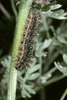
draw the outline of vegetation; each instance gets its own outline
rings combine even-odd
[[[66,99],[67,91],[67,82],[66,83],[67,77],[66,79],[67,73],[67,14],[66,10],[67,10],[66,6],[65,6],[67,2],[66,0],[44,0],[43,4],[42,1],[42,0],[18,0],[13,0],[9,1],[5,0],[6,1],[2,0],[0,2],[0,46],[0,100],[17,100],[28,99],[33,98],[31,99],[52,100],[64,100]],[[35,9],[39,12],[38,14],[40,15],[38,31],[37,30],[35,41],[36,41],[36,45],[34,57],[32,58],[30,64],[29,62],[29,67],[26,68],[21,71],[16,70],[15,67],[15,60],[17,57],[18,52],[20,43],[21,41],[21,33],[23,37],[23,35],[25,27],[26,20],[27,20],[30,9]],[[55,94],[54,96],[53,98],[53,94]],[[53,91],[54,89],[55,93]],[[56,87],[55,85],[56,83]],[[56,91],[57,89],[57,93]]]

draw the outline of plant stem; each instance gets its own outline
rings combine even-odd
[[[15,61],[17,57],[20,43],[21,41],[21,35],[23,39],[23,34],[26,20],[28,16],[29,11],[32,3],[32,0],[21,0],[19,12],[19,15],[17,19],[17,22],[15,30],[15,35],[13,44],[12,55],[12,61],[11,62],[9,74],[8,87],[7,100],[15,100],[16,95],[16,91],[17,77],[17,70],[15,68]]]
[[[67,90],[66,88],[63,94],[60,99],[60,100],[64,100],[67,94]]]
[[[10,21],[12,19],[10,14],[9,13],[2,4],[0,1],[0,9],[7,19],[8,18]]]
[[[10,0],[11,2],[12,9],[15,15],[16,18],[17,16],[17,12],[14,2],[14,0]]]
[[[17,77],[17,71],[12,65],[11,63],[10,69],[9,78],[8,89],[7,100],[15,100],[16,87]]]

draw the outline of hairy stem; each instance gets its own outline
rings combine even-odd
[[[12,54],[12,61],[11,62],[9,74],[8,87],[7,100],[15,100],[16,95],[16,91],[17,77],[17,70],[15,68],[15,61],[18,53],[19,47],[21,40],[21,35],[24,36],[22,35],[24,31],[25,23],[26,20],[31,6],[32,2],[32,0],[21,0],[19,11],[19,16],[18,16],[15,30],[15,34],[13,43]]]

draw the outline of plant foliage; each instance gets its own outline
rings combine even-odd
[[[22,72],[18,71],[17,87],[17,91],[21,91],[21,95],[16,97],[18,97],[29,98],[42,88],[44,87],[42,86],[46,86],[50,85],[50,84],[60,80],[60,79],[64,79],[62,78],[67,77],[67,21],[66,23],[67,16],[67,12],[64,11],[64,9],[62,9],[62,5],[60,4],[56,4],[56,2],[54,1],[50,1],[52,2],[42,5],[39,3],[34,3],[32,6],[33,8],[38,9],[41,15],[39,31],[38,31],[36,39],[36,47],[35,56],[36,57],[32,58],[32,63],[30,63],[29,68],[27,68],[21,71]],[[6,89],[3,89],[1,92],[0,96],[0,100],[6,100],[5,97],[6,99],[7,84],[9,75],[9,71],[11,59],[11,56],[6,55],[8,56],[8,58],[6,57],[2,58],[5,60],[1,60],[1,63],[5,69],[5,71],[3,75],[3,77],[0,84],[2,85],[2,83],[5,88],[6,86]],[[14,17],[18,16],[18,9],[17,11],[19,4],[20,6],[20,1],[18,0],[17,1],[15,0],[12,4],[14,8],[13,9],[14,15],[15,13]],[[53,21],[57,21],[59,20],[62,22],[58,22],[61,24],[57,24],[56,27],[54,26]],[[64,98],[67,95],[66,91]],[[64,99],[59,99],[62,100]],[[0,51],[2,51],[1,49]],[[58,58],[59,56],[59,60]],[[58,74],[57,72],[58,70]],[[19,86],[19,90],[18,88]]]

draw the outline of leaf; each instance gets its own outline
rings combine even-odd
[[[25,89],[31,94],[35,94],[36,93],[32,87],[30,86],[32,85],[25,85]]]
[[[52,5],[50,6],[50,10],[55,10],[60,8],[61,7],[63,6],[59,4],[55,4],[57,5]]]
[[[32,74],[39,70],[40,69],[40,65],[38,64],[36,65],[35,65],[29,68],[27,71],[25,75],[25,80],[28,80],[31,75]],[[33,67],[34,67],[34,68],[33,69]]]
[[[28,91],[27,91],[24,89],[22,89],[21,94],[23,98],[29,97],[30,99],[31,95]]]
[[[52,39],[47,39],[49,40],[46,39],[43,44],[42,49],[46,49],[47,48],[51,45],[52,41]]]
[[[24,84],[19,86],[21,87],[21,90],[22,88],[21,93],[22,97],[27,98],[25,97],[29,97],[30,99],[31,95],[31,94],[35,94],[36,93],[34,89],[33,90],[33,85],[29,84],[31,85]]]
[[[67,64],[67,54],[63,54],[63,59],[66,64]]]
[[[62,67],[64,66],[60,65],[59,61],[58,63],[54,62],[54,63],[58,70],[64,74],[65,75],[67,75],[67,67]]]
[[[42,56],[41,55],[42,51],[43,50],[38,48],[41,48],[42,45],[43,44],[38,41],[36,47],[36,51],[35,53],[36,57]]]
[[[22,97],[27,98],[25,97],[29,97],[30,99],[31,95],[28,90],[29,88],[33,88],[33,85],[28,85],[24,83],[22,84],[20,84],[20,86],[22,90],[21,91]]]
[[[65,11],[61,9],[53,12],[52,13],[50,16],[50,17],[61,20],[66,19],[67,19],[67,17],[65,17],[67,14],[67,13],[63,12]]]
[[[8,56],[8,58],[5,58],[3,62],[2,60],[1,63],[4,67],[10,68],[11,58],[11,56]]]
[[[37,79],[40,75],[40,73],[35,73],[31,75],[30,75],[28,79],[28,80],[32,81],[30,80],[34,80]]]
[[[58,39],[61,43],[66,44],[67,44],[67,42],[63,37],[59,36],[58,35]]]
[[[31,67],[30,67],[27,73],[30,74],[31,74],[40,69],[40,65],[38,64],[33,67],[35,68]]]

